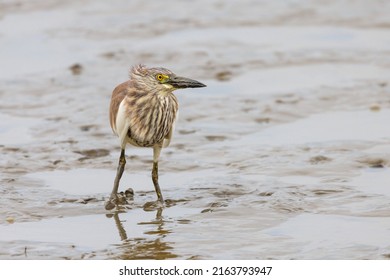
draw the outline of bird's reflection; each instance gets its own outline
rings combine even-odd
[[[126,231],[123,226],[122,222],[120,221],[119,214],[117,211],[113,216],[117,228],[120,236],[121,241],[127,240],[128,239]]]
[[[163,217],[163,208],[159,208],[155,210],[156,214],[155,218],[149,221],[141,222],[137,224],[138,226],[149,225],[154,225],[156,228],[144,231],[144,237],[128,237],[127,233],[120,218],[121,216],[130,215],[132,214],[128,212],[115,212],[112,216],[114,219],[122,243],[116,247],[118,248],[119,254],[113,258],[117,259],[167,259],[176,258],[179,256],[172,252],[173,248],[173,243],[164,241],[164,238],[171,232],[167,227],[166,222]]]

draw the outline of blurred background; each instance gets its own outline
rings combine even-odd
[[[0,259],[113,259],[386,259],[390,258],[390,128],[390,0],[343,0],[319,1],[301,0],[223,1],[124,1],[0,0],[0,194]],[[176,91],[180,105],[180,116],[171,146],[162,151],[160,166],[160,185],[169,205],[161,211],[145,211],[142,206],[156,196],[150,178],[152,154],[150,149],[127,148],[127,163],[120,190],[135,189],[135,199],[120,213],[106,213],[103,205],[111,190],[119,154],[119,144],[108,123],[108,107],[113,87],[128,79],[128,70],[137,63],[168,68],[179,75],[190,77],[207,84],[207,88]]]

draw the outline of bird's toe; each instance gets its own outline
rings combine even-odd
[[[116,207],[116,203],[114,203],[111,199],[105,203],[105,209],[109,211],[115,208]]]
[[[164,208],[164,202],[159,200],[155,201],[146,202],[143,206],[143,209],[146,211],[153,211]]]

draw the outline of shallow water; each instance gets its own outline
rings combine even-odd
[[[9,1],[0,4],[0,151],[0,259],[388,259],[390,255],[390,129],[390,68],[389,3],[381,1],[315,1],[242,1],[235,3],[209,0],[207,12],[202,4],[171,1],[151,5],[142,1],[120,1],[122,5],[110,5],[103,1],[60,2],[41,0],[32,5],[27,1],[17,5]],[[104,211],[104,202],[111,190],[119,154],[118,140],[112,135],[107,118],[108,103],[113,87],[126,79],[129,66],[139,62],[166,67],[181,75],[191,77],[207,84],[207,88],[176,91],[180,106],[180,116],[172,144],[161,153],[160,182],[167,206],[160,211],[143,206],[156,197],[151,179],[152,150],[128,147],[126,169],[121,182],[121,192],[131,187],[136,194],[118,213]],[[158,5],[171,5],[169,12]]]

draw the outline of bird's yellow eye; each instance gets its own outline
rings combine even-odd
[[[158,81],[163,81],[164,80],[164,76],[162,74],[158,74],[157,73],[156,78]]]

